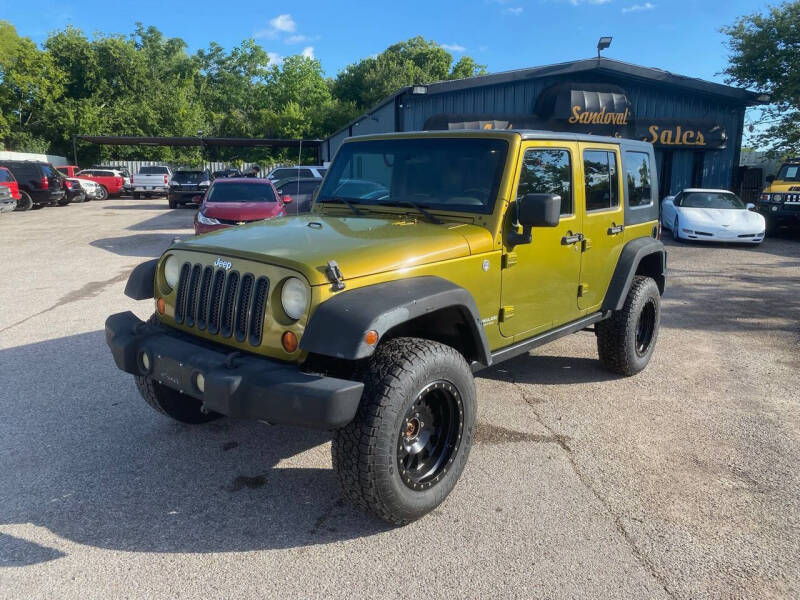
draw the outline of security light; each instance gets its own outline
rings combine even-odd
[[[412,87],[412,94],[426,94],[427,92],[427,86],[421,85],[416,85]]]
[[[597,46],[598,58],[600,57],[600,52],[610,47],[613,38],[610,36],[604,36],[599,39]]]

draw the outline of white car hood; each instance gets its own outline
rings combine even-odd
[[[719,227],[742,228],[749,228],[763,226],[764,222],[764,218],[760,214],[744,209],[720,209],[677,207],[682,223],[688,224],[700,225],[705,224]]]

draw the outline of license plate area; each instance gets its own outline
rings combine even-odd
[[[187,365],[169,357],[157,355],[152,376],[158,382],[166,386],[188,395],[195,396],[197,393],[194,388],[193,376],[193,369]]]

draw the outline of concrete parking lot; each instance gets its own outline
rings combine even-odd
[[[116,369],[104,341],[103,324],[108,313],[130,309],[145,318],[152,310],[150,302],[135,302],[122,295],[128,273],[138,262],[159,255],[175,236],[191,234],[192,209],[168,211],[165,199],[114,200],[0,215],[0,408],[0,598],[218,597],[347,598],[373,597],[712,598],[798,597],[800,582],[800,239],[785,234],[753,249],[668,244],[670,268],[658,346],[649,368],[630,380],[613,377],[598,367],[593,333],[579,333],[479,374],[478,439],[462,479],[449,499],[431,515],[402,529],[391,528],[358,512],[342,500],[330,467],[329,434],[225,420],[197,428],[172,423],[144,405],[130,377]]]

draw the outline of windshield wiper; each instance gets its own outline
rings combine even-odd
[[[347,198],[339,196],[329,196],[331,197],[326,197],[319,200],[322,203],[343,203],[349,207],[355,214],[360,216],[363,213],[355,206],[356,205]]]
[[[401,200],[397,201],[393,201],[385,204],[393,204],[397,206],[407,206],[413,208],[425,217],[431,222],[438,225],[443,224],[443,222],[434,215],[427,210],[421,206],[409,200]]]

